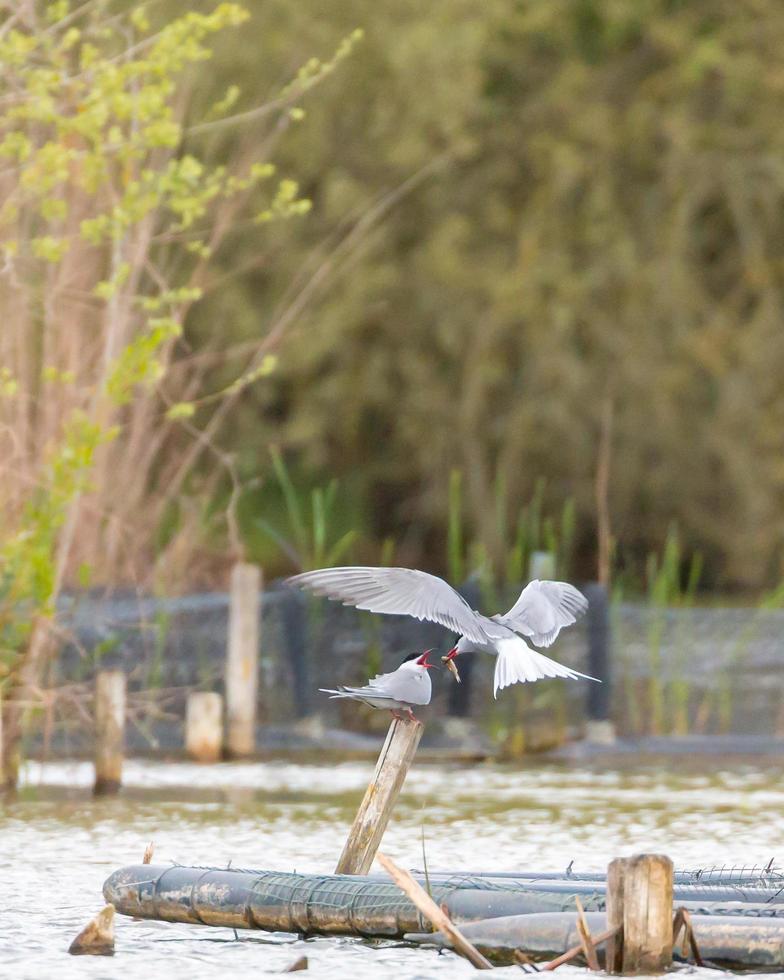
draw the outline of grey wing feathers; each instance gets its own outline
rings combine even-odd
[[[363,567],[358,566],[316,570],[294,576],[287,580],[290,584],[306,588],[316,593],[371,612],[389,614],[408,615],[418,619],[436,622],[478,643],[486,643],[488,638],[477,617],[462,597],[443,580],[422,571],[402,568]]]
[[[584,595],[568,583],[534,580],[525,587],[514,606],[505,614],[493,617],[496,621],[529,638],[536,646],[547,647],[554,642],[563,627],[574,624],[588,609],[588,603]]]
[[[322,693],[327,693],[331,695],[331,699],[348,697],[359,698],[372,696],[376,700],[388,700],[392,702],[397,700],[391,693],[369,686],[359,688],[347,686],[341,686],[337,689],[318,689]]]

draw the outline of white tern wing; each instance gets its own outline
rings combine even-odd
[[[363,702],[377,708],[388,708],[392,710],[403,705],[397,699],[379,692],[368,686],[360,688],[341,686],[336,689],[319,689],[321,693],[329,693],[331,699],[351,699]]]
[[[479,618],[460,595],[442,579],[422,571],[403,568],[366,567],[341,567],[306,572],[289,578],[287,582],[364,610],[378,613],[408,615],[418,619],[436,622],[477,643],[486,644],[489,638],[482,626]]]
[[[341,686],[335,691],[323,691],[330,694],[372,699],[381,702],[385,701],[416,705],[426,705],[430,702],[432,690],[430,678],[426,671],[412,671],[408,669],[400,669],[387,674],[379,674],[362,687]]]
[[[560,677],[578,679],[598,680],[559,663],[528,647],[522,638],[515,636],[499,641],[494,678],[494,697],[498,696],[498,691],[515,683],[533,682],[542,678]]]
[[[429,704],[431,697],[431,682],[427,671],[413,671],[403,668],[387,674],[378,675],[370,681],[368,686],[375,691],[381,692],[403,702],[418,705],[424,705]]]
[[[529,638],[536,646],[547,647],[554,642],[562,628],[576,622],[587,610],[588,602],[581,592],[567,583],[535,580],[527,585],[514,605],[507,613],[491,617],[496,621]]]

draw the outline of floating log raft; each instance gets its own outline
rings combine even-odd
[[[342,875],[307,875],[281,872],[210,869],[175,866],[136,865],[113,873],[104,885],[104,895],[120,913],[134,917],[240,928],[254,928],[294,933],[402,937],[404,933],[419,931],[427,927],[414,906],[389,878]],[[463,877],[429,881],[434,901],[445,906],[451,918],[464,922],[505,915],[561,910],[574,905],[574,897],[499,887]],[[586,907],[596,907],[584,900]]]
[[[141,918],[209,925],[311,934],[393,937],[424,933],[428,927],[410,900],[388,878],[379,876],[311,875],[266,871],[137,865],[115,871],[104,884],[104,896],[121,914]],[[537,958],[558,955],[575,944],[575,895],[579,896],[587,912],[589,928],[597,935],[606,928],[604,882],[497,874],[477,875],[430,873],[428,881],[433,898],[485,953],[522,948]],[[734,967],[784,968],[784,895],[779,884],[748,878],[736,885],[684,882],[675,885],[675,906],[689,909],[703,955],[709,960]],[[733,901],[741,894],[746,901]]]
[[[782,969],[784,965],[784,918],[747,917],[715,915],[693,915],[691,919],[703,958],[713,965],[728,969]],[[515,950],[523,949],[530,958],[537,960],[553,959],[580,942],[575,913],[562,912],[500,917],[462,925],[461,930],[466,938],[486,956],[497,963],[513,963]],[[440,948],[449,947],[449,942],[443,934],[422,932],[405,935],[408,941]],[[589,913],[585,916],[592,935],[599,935],[608,927],[605,913]],[[602,966],[604,957],[603,950],[597,949]]]

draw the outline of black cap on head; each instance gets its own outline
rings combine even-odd
[[[403,659],[402,664],[413,660],[419,659],[423,654],[423,650],[418,652],[414,652],[408,655]]]

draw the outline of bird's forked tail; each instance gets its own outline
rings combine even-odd
[[[497,641],[498,652],[494,677],[494,697],[497,697],[498,691],[515,683],[523,683],[551,677],[561,677],[573,679],[599,680],[576,671],[530,648],[521,637],[512,637]]]

